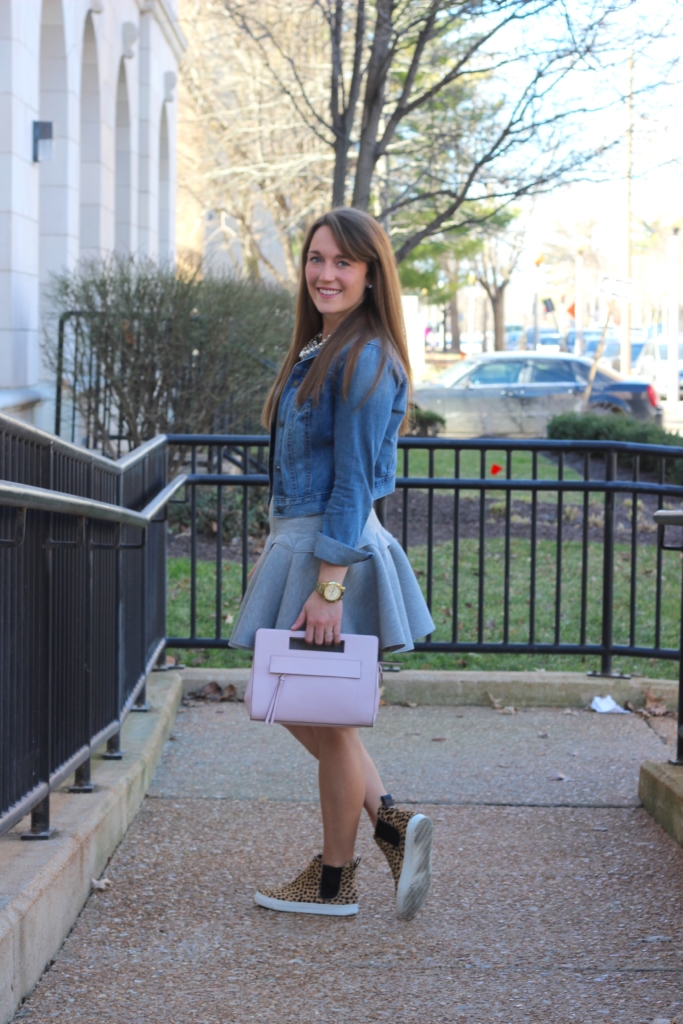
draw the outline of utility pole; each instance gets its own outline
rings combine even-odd
[[[626,206],[626,278],[631,282],[633,269],[632,259],[632,191],[633,151],[633,74],[634,64],[633,47],[629,55],[629,82],[627,102],[628,121],[627,132]],[[632,317],[632,301],[629,297],[625,303],[624,334],[622,341],[620,371],[628,375],[631,371],[631,339]]]

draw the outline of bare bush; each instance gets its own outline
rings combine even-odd
[[[115,456],[115,439],[124,437],[131,449],[160,433],[260,432],[259,417],[262,404],[291,338],[294,304],[290,291],[281,286],[230,278],[202,278],[192,271],[160,268],[151,261],[116,258],[93,262],[55,278],[51,298],[56,314],[77,309],[60,366],[55,328],[46,332],[45,349],[50,366],[62,379],[62,392],[72,398],[94,445]]]

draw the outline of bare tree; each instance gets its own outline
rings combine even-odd
[[[482,245],[474,260],[474,270],[477,280],[486,293],[492,309],[494,332],[494,347],[496,351],[505,351],[505,293],[517,264],[523,248],[525,233],[524,226],[511,227],[511,216],[506,224],[496,226],[494,222],[489,222],[482,231]]]
[[[629,33],[642,48],[654,32],[652,11],[647,32],[624,13],[636,0],[587,0],[570,8],[561,0],[301,0],[293,5],[298,20],[306,10],[313,24],[325,26],[326,38],[320,37],[321,71],[328,66],[327,103],[321,107],[319,79],[312,83],[298,40],[292,39],[280,0],[223,0],[225,12],[269,71],[273,86],[314,136],[333,152],[332,202],[371,210],[390,227],[399,262],[424,240],[440,232],[477,225],[487,216],[480,200],[489,199],[488,209],[499,210],[522,198],[584,175],[586,167],[617,141],[619,132],[598,142],[584,131],[587,119],[623,99],[608,69],[620,63]]]
[[[259,47],[249,43],[226,13],[222,4],[213,0],[182,0],[181,20],[190,45],[181,73],[181,117],[178,148],[180,203],[193,204],[197,217],[211,210],[214,235],[233,248],[235,260],[251,277],[264,275],[282,281],[295,279],[301,234],[309,220],[329,204],[333,164],[333,153],[275,87],[273,76],[286,70],[286,61],[273,57],[275,64],[265,66]],[[312,109],[324,110],[328,98],[326,85],[330,68],[325,54],[320,52],[319,39],[325,27],[307,2],[291,2],[285,20],[273,10],[278,32],[288,47],[296,48],[300,80]]]

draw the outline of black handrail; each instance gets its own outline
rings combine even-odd
[[[683,545],[679,544],[670,546],[665,543],[665,533],[666,527],[683,527],[683,510],[661,510],[654,514],[655,522],[660,529],[659,543],[660,549],[683,552]],[[683,656],[679,660],[679,683],[677,723],[677,749],[675,758],[671,758],[670,762],[683,767]],[[681,601],[680,650],[683,654],[683,580],[682,578]]]
[[[75,771],[74,792],[91,792],[90,757],[105,742],[107,757],[120,758],[120,728],[129,710],[145,708],[145,680],[165,646],[165,521],[160,518],[168,502],[185,484],[181,475],[166,485],[165,437],[157,438],[116,462],[82,449],[8,417],[0,416],[0,532],[6,535],[0,541],[0,801],[0,835],[31,812],[31,828],[21,838],[47,838],[50,834],[50,792]]]

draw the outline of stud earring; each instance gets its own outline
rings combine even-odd
[[[365,286],[369,289],[372,289],[373,285],[371,284],[369,284]]]

